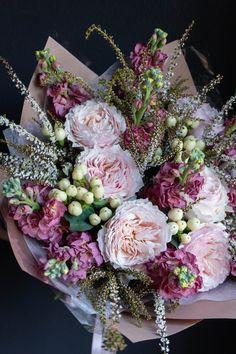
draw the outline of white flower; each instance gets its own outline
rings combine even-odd
[[[124,117],[117,111],[116,107],[110,106],[104,102],[97,102],[93,100],[89,100],[84,103],[73,107],[66,116],[65,128],[68,140],[72,142],[74,147],[85,147],[92,148],[95,146],[101,147],[110,146],[119,142],[119,135],[125,131],[126,126]]]
[[[219,222],[225,219],[225,214],[228,201],[227,191],[215,173],[208,167],[204,167],[204,168],[201,174],[204,178],[204,182],[202,187],[198,195],[198,198],[204,198],[193,205],[191,209],[187,214],[188,218],[198,218],[202,222]]]

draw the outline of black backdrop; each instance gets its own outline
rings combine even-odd
[[[195,18],[196,24],[189,42],[208,57],[214,72],[223,74],[225,78],[220,88],[223,99],[233,94],[236,86],[235,51],[235,34],[233,0],[210,1],[194,0],[129,0],[111,1],[94,0],[40,1],[0,0],[0,54],[8,59],[18,73],[20,78],[27,84],[30,79],[35,66],[34,51],[43,47],[49,34],[96,72],[101,73],[115,60],[111,49],[96,36],[89,41],[84,41],[84,32],[91,23],[100,24],[113,34],[123,51],[128,53],[136,42],[147,39],[154,27],[160,27],[168,32],[170,41],[178,38],[191,21]],[[9,245],[0,240],[0,354],[89,354],[92,335],[86,332],[61,303],[54,300],[51,289],[21,271],[17,265]],[[191,328],[171,337],[172,354],[203,353],[235,353],[234,320],[206,320]],[[18,121],[20,115],[23,99],[19,96],[2,69],[0,67],[0,112]],[[140,353],[159,353],[156,340],[135,344],[130,344],[123,354]]]

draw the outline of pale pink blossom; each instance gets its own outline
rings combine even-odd
[[[82,152],[76,161],[82,161],[86,163],[88,170],[88,178],[90,179],[94,176],[99,177],[102,181],[103,186],[105,191],[104,196],[106,198],[117,196],[127,199],[135,195],[143,185],[142,179],[138,169],[132,157],[128,151],[124,150],[123,151],[119,145],[115,145],[111,147],[88,149]]]
[[[92,148],[96,146],[100,147],[111,146],[118,143],[120,134],[124,132],[126,128],[125,119],[117,110],[114,106],[110,106],[104,102],[97,102],[93,100],[89,100],[84,103],[73,107],[66,116],[65,128],[68,140],[72,142],[74,147],[85,147]]]
[[[210,223],[209,224],[205,224],[199,229],[190,233],[191,241],[184,247],[185,251],[192,253],[196,256],[196,263],[200,271],[200,274],[203,280],[202,288],[198,291],[206,291],[214,288],[223,283],[226,278],[230,272],[230,262],[231,258],[228,249],[228,239],[229,235],[225,231],[225,227],[220,223],[216,224]]]
[[[187,214],[188,217],[191,218],[195,217],[199,218],[201,222],[219,222],[225,219],[225,213],[228,202],[227,190],[221,182],[217,175],[208,167],[204,167],[204,168],[200,173],[201,176],[204,177],[204,182],[196,198],[203,198],[195,203]],[[192,200],[185,194],[185,198],[189,198],[188,202]]]
[[[110,219],[98,233],[98,244],[105,261],[111,262],[114,267],[126,268],[130,267],[140,269],[140,266],[146,262],[153,259],[167,248],[167,244],[171,239],[171,234],[170,229],[167,223],[167,218],[165,214],[160,211],[158,207],[154,205],[146,199],[137,199],[139,200],[126,201],[118,208],[112,219]]]

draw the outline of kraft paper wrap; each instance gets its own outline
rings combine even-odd
[[[179,332],[197,323],[203,319],[212,318],[236,318],[236,284],[231,281],[227,281],[221,287],[207,293],[199,294],[188,303],[181,305],[174,311],[167,314],[167,327],[169,335]],[[22,270],[44,282],[47,281],[38,273],[38,266],[27,245],[24,238],[12,219],[7,216],[5,203],[1,197],[1,212],[7,228],[7,232],[14,254]],[[83,64],[53,39],[49,37],[45,47],[50,49],[51,53],[55,55],[66,70],[78,75],[88,82],[93,82],[99,77]],[[121,319],[120,326],[120,330],[127,338],[133,342],[148,340],[156,338],[156,328],[154,320],[150,321],[143,320],[143,326],[139,328],[129,314],[124,313]],[[189,94],[196,94],[196,89],[190,72],[183,55],[178,58],[178,64],[175,70],[175,78],[180,76],[188,81],[186,83],[189,87]],[[45,98],[45,91],[40,88],[37,82],[37,77],[38,69],[37,67],[30,82],[29,89],[32,95],[43,108]],[[31,130],[34,124],[32,117],[37,118],[37,116],[26,101],[23,107],[21,119],[21,124]],[[170,56],[173,52],[173,50],[176,45],[176,41],[170,43],[165,46],[163,51]],[[2,171],[0,169],[0,182],[3,177]],[[4,232],[0,228],[0,235]]]

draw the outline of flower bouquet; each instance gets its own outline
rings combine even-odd
[[[221,110],[211,107],[207,100],[208,93],[221,81],[219,75],[197,92],[182,53],[192,25],[185,32],[180,40],[166,45],[167,33],[157,28],[145,44],[137,44],[127,59],[111,37],[97,25],[92,25],[86,32],[87,39],[94,31],[102,36],[114,50],[118,61],[99,78],[49,37],[45,50],[35,52],[38,64],[28,90],[20,81],[7,61],[0,57],[10,77],[26,99],[20,126],[0,115],[0,125],[8,128],[4,132],[10,154],[0,153],[1,170],[5,173],[2,185],[3,197],[1,211],[7,226],[8,235],[16,257],[22,269],[54,287],[62,300],[81,323],[94,331],[92,353],[114,352],[124,349],[125,343],[122,334],[135,341],[160,337],[160,348],[163,353],[169,353],[169,340],[166,336],[181,330],[205,318],[235,318],[236,284],[232,277],[236,274],[236,241],[235,222],[236,200],[235,166],[236,148],[235,142],[236,120],[228,114],[236,98],[232,97]]]

